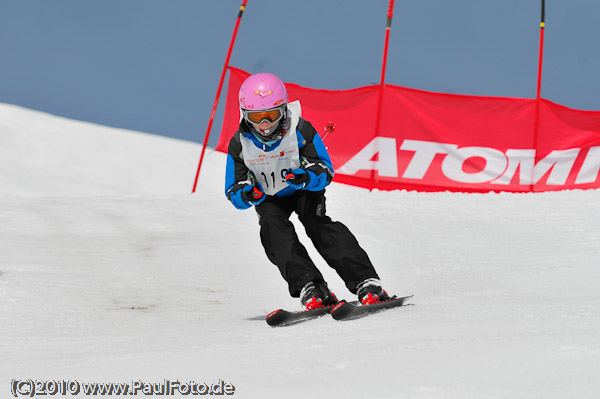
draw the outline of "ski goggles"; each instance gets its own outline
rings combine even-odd
[[[265,120],[270,123],[274,123],[280,120],[284,115],[285,110],[283,106],[272,109],[261,111],[253,111],[243,110],[245,118],[250,122],[257,125],[261,123]]]

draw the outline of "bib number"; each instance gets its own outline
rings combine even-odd
[[[275,171],[272,171],[269,176],[264,172],[260,173],[261,178],[260,182],[265,184],[266,188],[275,187],[276,183],[276,175]],[[281,169],[280,174],[281,178],[280,182],[283,183],[285,182],[285,177],[287,169]]]

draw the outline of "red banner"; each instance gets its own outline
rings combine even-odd
[[[425,191],[452,191],[475,192],[503,191],[520,192],[599,188],[600,184],[600,111],[583,111],[570,109],[543,99],[536,107],[536,100],[433,93],[390,85],[365,87],[340,91],[310,89],[287,82],[289,101],[300,99],[302,114],[323,136],[326,123],[336,123],[336,130],[325,139],[336,172],[334,181],[362,187],[386,190],[403,189]],[[249,73],[229,66],[230,74],[224,122],[217,150],[226,152],[229,140],[239,125],[238,89]],[[375,132],[379,91],[384,89],[379,132]],[[536,115],[540,118],[537,134],[535,127]]]

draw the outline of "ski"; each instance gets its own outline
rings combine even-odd
[[[299,311],[290,311],[279,309],[272,312],[266,317],[266,321],[269,326],[276,327],[288,326],[313,319],[330,313],[335,305],[331,305],[325,307]]]
[[[266,320],[267,324],[273,327],[279,327],[292,325],[317,318],[330,313],[333,308],[341,303],[359,304],[359,301],[347,302],[343,300],[331,305],[325,307],[308,310],[294,311],[289,311],[281,309],[276,310],[267,315]]]
[[[395,296],[388,300],[383,302],[369,305],[360,305],[343,301],[337,304],[330,312],[332,316],[335,320],[348,320],[355,319],[369,315],[369,314],[397,307],[403,306],[407,300],[413,297],[411,294],[410,296],[400,297]]]
[[[330,313],[335,320],[348,320],[355,319],[366,316],[369,314],[397,307],[403,306],[413,295],[398,298],[395,296],[391,299],[381,303],[369,305],[360,305],[358,301],[347,302],[343,300],[334,305],[309,310],[293,311],[289,311],[282,309],[275,310],[267,315],[266,321],[269,326],[276,327],[288,326],[314,319]]]

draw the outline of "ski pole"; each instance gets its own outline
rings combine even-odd
[[[322,141],[324,141],[327,136],[331,133],[335,132],[336,126],[337,125],[333,122],[330,121],[324,126],[325,134],[322,138]],[[328,149],[327,145],[325,148]]]

